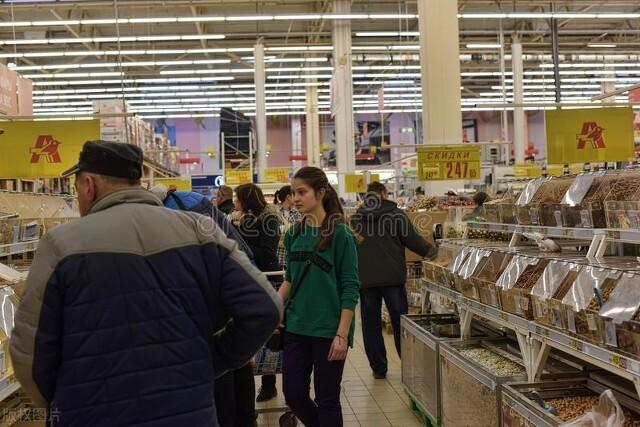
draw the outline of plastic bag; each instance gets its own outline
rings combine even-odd
[[[613,394],[611,390],[605,390],[600,396],[598,404],[581,416],[566,423],[560,425],[560,427],[624,427],[624,416],[623,411]]]

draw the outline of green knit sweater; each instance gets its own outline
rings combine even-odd
[[[301,286],[289,304],[286,313],[286,331],[296,334],[331,339],[336,336],[342,309],[355,310],[358,301],[360,289],[356,241],[354,235],[346,225],[341,224],[336,227],[330,247],[324,251],[316,253],[308,272],[302,283],[298,283],[307,259],[312,254],[321,228],[303,225],[300,233],[296,235],[299,226],[291,227],[284,238],[287,254],[286,280],[294,286]],[[350,327],[349,342],[352,346],[355,320]]]

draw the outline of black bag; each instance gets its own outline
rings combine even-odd
[[[297,282],[297,286],[293,283],[291,293],[284,307],[284,316],[286,316],[286,312],[292,301],[295,295],[299,289],[301,285],[311,266],[313,257],[316,253],[315,251],[307,258],[304,269],[301,274]],[[283,350],[283,342],[282,340],[284,331],[281,329],[279,333],[273,335],[266,344],[267,349],[273,352],[279,352]],[[285,324],[285,319],[283,319],[283,324]]]

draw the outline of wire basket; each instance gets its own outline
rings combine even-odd
[[[282,373],[283,352],[272,352],[264,346],[254,358],[255,364],[254,371],[254,375],[272,375]]]

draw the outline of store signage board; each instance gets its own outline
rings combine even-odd
[[[252,182],[251,170],[231,170],[229,171],[225,171],[225,181],[226,185],[234,186],[235,185],[239,185]]]
[[[191,178],[182,178],[176,177],[174,178],[154,178],[154,184],[159,185],[161,184],[167,187],[168,190],[174,189],[178,191],[191,191],[192,187]]]
[[[86,121],[32,121],[4,122],[0,123],[0,178],[8,179],[17,178],[58,178],[65,171],[77,163],[80,151],[86,141],[100,139],[100,120],[88,120]]]
[[[192,188],[217,188],[225,184],[223,175],[191,175],[191,184]]]
[[[345,191],[348,193],[365,193],[367,190],[367,185],[365,181],[365,176],[360,174],[345,174]],[[371,174],[370,180],[371,182],[380,180],[379,174]]]
[[[445,180],[476,180],[481,178],[480,163],[480,147],[472,144],[462,144],[458,145],[437,145],[421,146],[417,148],[418,156],[418,173],[419,179],[424,181]]]
[[[608,162],[625,161],[634,158],[633,116],[632,107],[612,108],[605,108],[562,110],[550,110],[545,112],[546,141],[548,162],[552,164],[582,163],[589,162]]]
[[[270,183],[286,183],[290,182],[290,178],[291,170],[290,168],[266,168],[265,171],[265,182]]]

